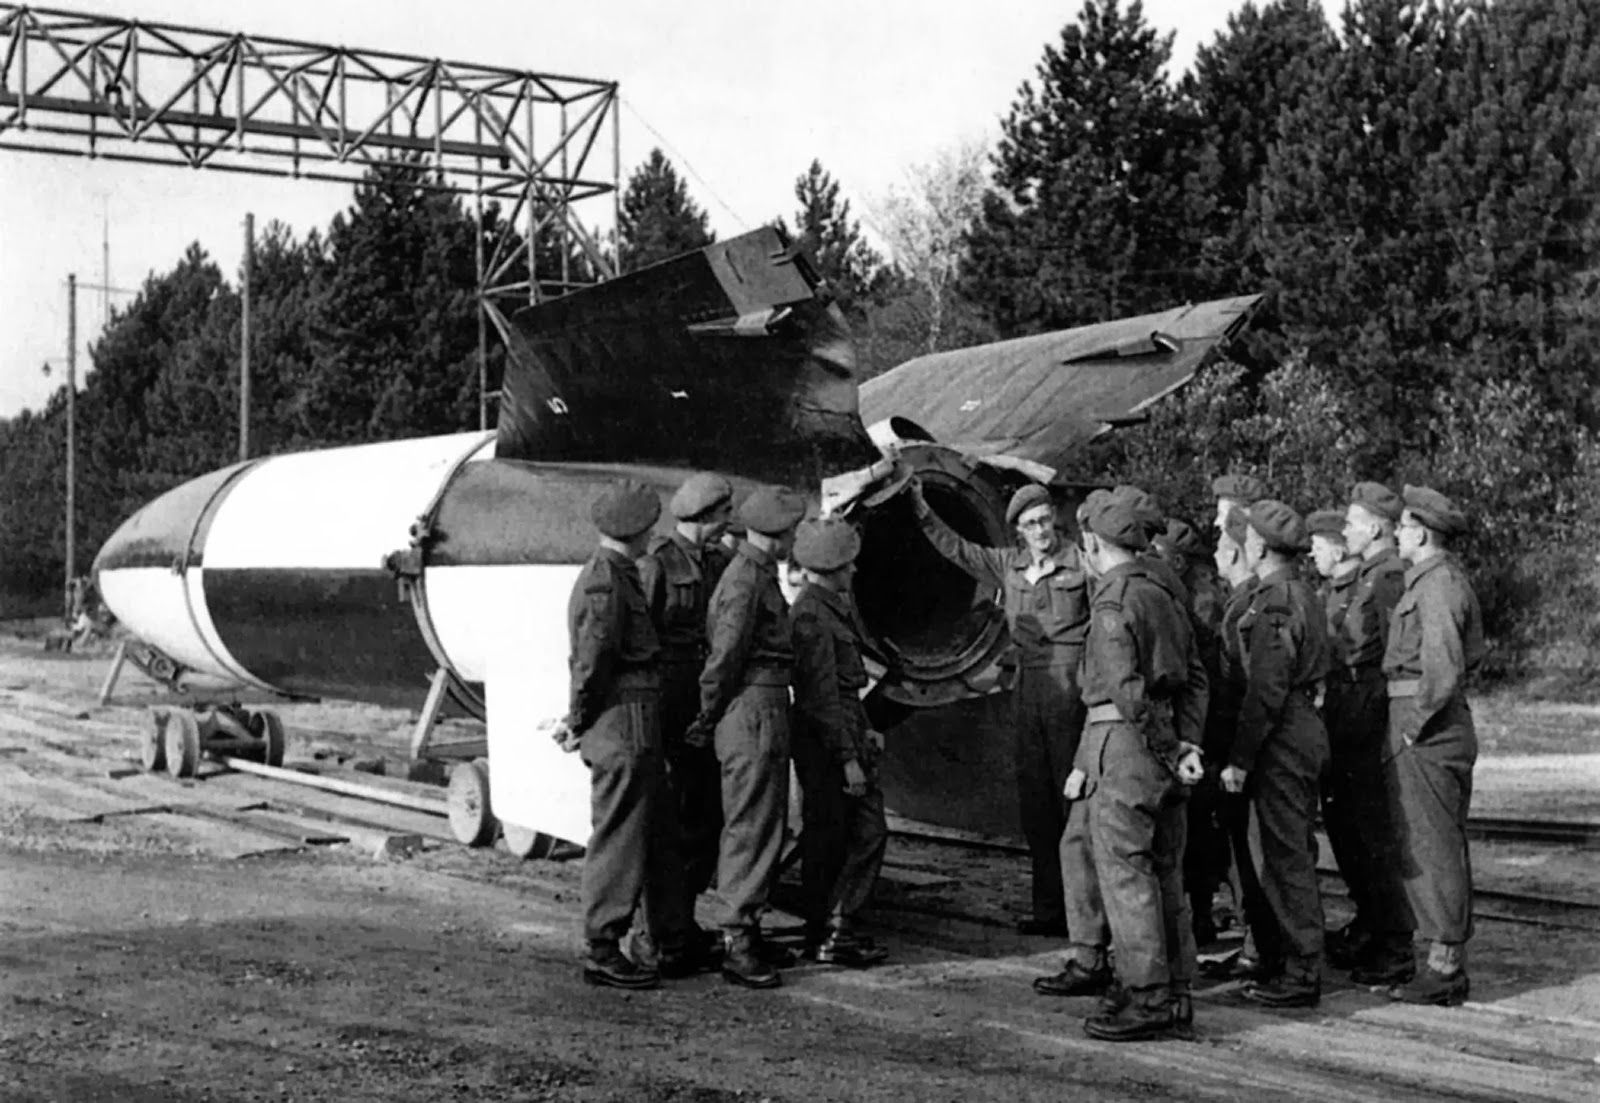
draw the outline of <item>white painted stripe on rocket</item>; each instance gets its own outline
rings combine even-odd
[[[442,482],[462,457],[481,450],[491,438],[482,433],[468,433],[276,456],[263,461],[235,481],[213,518],[201,555],[206,569],[379,569],[386,554],[409,547],[409,527],[432,501]]]
[[[485,680],[491,804],[501,821],[586,845],[590,831],[589,775],[579,755],[562,752],[540,725],[566,715],[569,697],[567,606],[580,565],[553,565],[428,570],[430,588],[435,576],[481,570],[493,584],[492,599],[482,604],[476,627],[487,666]],[[486,597],[485,583],[462,577],[457,594]]]
[[[452,669],[467,682],[482,682],[488,677],[490,649],[499,632],[497,625],[509,617],[536,621],[540,650],[550,658],[539,667],[560,682],[565,694],[569,645],[566,606],[583,564],[504,564],[494,565],[429,566],[424,577],[428,611],[438,639]],[[511,595],[534,594],[537,608],[522,608],[511,599]]]
[[[97,581],[104,601],[117,617],[143,640],[171,658],[196,671],[232,682],[239,680],[238,675],[214,653],[190,616],[184,578],[167,567],[131,567],[101,571]]]

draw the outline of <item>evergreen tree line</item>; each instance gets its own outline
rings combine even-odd
[[[796,181],[793,233],[805,240],[856,331],[866,376],[922,353],[1260,290],[1269,298],[1231,358],[1152,411],[1150,422],[1087,449],[1071,476],[1141,482],[1177,511],[1205,520],[1208,478],[1224,470],[1253,471],[1300,509],[1338,504],[1354,480],[1425,481],[1458,498],[1476,520],[1463,550],[1483,597],[1500,669],[1589,665],[1600,652],[1600,586],[1591,538],[1600,533],[1600,389],[1591,366],[1600,331],[1600,0],[1349,0],[1331,22],[1316,0],[1247,2],[1180,76],[1169,73],[1173,36],[1149,25],[1138,2],[1086,0],[1003,111],[997,145],[948,149],[867,211],[877,252],[834,178],[816,161]],[[281,225],[269,228],[254,257],[253,443],[262,452],[472,428],[477,417],[474,221],[456,200],[426,190],[403,164],[375,174],[327,230],[297,242]],[[236,448],[238,294],[197,246],[172,271],[152,278],[91,350],[95,369],[80,397],[80,563],[127,513],[164,488],[230,460]],[[8,591],[53,594],[60,583],[62,396],[0,426],[0,565]],[[708,217],[659,149],[627,181],[615,243],[629,271],[712,241]],[[540,239],[538,272],[560,269],[556,243]],[[589,276],[582,256],[567,256],[575,280]],[[497,386],[500,354],[492,341],[491,387]]]

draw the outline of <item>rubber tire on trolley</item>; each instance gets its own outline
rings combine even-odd
[[[492,843],[498,831],[498,825],[493,815],[490,797],[488,767],[486,760],[476,759],[458,764],[451,772],[447,792],[448,817],[453,834],[457,841],[469,847],[482,847]]]
[[[248,723],[249,731],[263,742],[261,761],[266,765],[281,768],[284,760],[286,748],[286,736],[281,717],[273,710],[259,710],[249,713]]]
[[[166,710],[153,710],[150,718],[151,722],[141,738],[141,763],[146,772],[163,772],[166,768],[165,736],[169,714]]]
[[[193,713],[185,709],[169,710],[165,730],[164,747],[167,770],[173,777],[182,779],[195,777],[201,759],[202,747],[198,720]]]

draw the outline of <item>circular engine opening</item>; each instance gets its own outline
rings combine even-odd
[[[854,593],[864,626],[874,641],[907,676],[927,681],[963,673],[986,656],[1003,624],[993,593],[938,553],[920,531],[908,495],[903,494],[873,510],[865,520]],[[993,509],[980,492],[949,475],[922,471],[923,494],[930,507],[964,538],[988,545],[995,537]]]

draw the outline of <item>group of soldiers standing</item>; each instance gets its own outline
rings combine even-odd
[[[1469,992],[1463,949],[1471,933],[1471,878],[1465,830],[1476,744],[1463,683],[1484,652],[1479,605],[1449,544],[1467,528],[1465,516],[1439,492],[1359,483],[1344,508],[1301,515],[1248,476],[1216,480],[1215,549],[1135,486],[1092,492],[1078,509],[1076,542],[1064,530],[1045,486],[1024,485],[1007,506],[1019,545],[1005,550],[965,541],[931,509],[913,478],[909,494],[921,533],[943,555],[999,595],[1016,655],[1013,733],[1020,818],[1033,862],[1033,911],[1022,932],[1067,939],[1063,969],[1033,982],[1042,995],[1099,997],[1085,1030],[1116,1042],[1191,1032],[1198,946],[1214,940],[1213,897],[1226,882],[1247,929],[1243,950],[1213,968],[1266,1007],[1315,1006],[1325,962],[1410,1003],[1460,1004]],[[590,765],[594,827],[583,881],[590,982],[640,988],[717,965],[735,984],[772,987],[789,952],[761,937],[760,922],[782,849],[791,756],[803,791],[802,880],[808,953],[822,961],[868,966],[885,955],[854,923],[881,866],[887,830],[874,768],[883,744],[860,703],[867,681],[850,595],[860,536],[843,519],[804,520],[805,501],[782,488],[758,488],[738,508],[747,535],[725,553],[733,489],[718,476],[695,475],[671,499],[678,530],[650,541],[660,501],[649,487],[619,482],[594,503],[602,543],[572,592],[572,709],[556,736]],[[1325,934],[1313,832],[1320,814],[1357,911],[1346,927]],[[725,907],[720,939],[695,926],[694,899],[714,882]],[[806,584],[790,608],[777,583],[780,560],[802,567]],[[621,952],[630,924],[646,932],[653,954]]]
[[[592,828],[583,877],[586,943],[585,980],[606,987],[643,988],[718,967],[730,982],[758,989],[781,984],[777,968],[795,962],[791,950],[763,937],[761,921],[782,855],[788,811],[791,759],[802,786],[802,869],[807,955],[822,963],[862,967],[887,955],[853,923],[879,874],[887,838],[883,800],[875,776],[883,738],[868,726],[861,698],[868,681],[849,597],[860,540],[854,526],[837,519],[805,520],[806,500],[786,488],[758,487],[737,508],[744,538],[730,541],[733,487],[721,476],[699,473],[679,487],[669,505],[678,523],[671,535],[650,537],[661,506],[655,490],[628,480],[609,486],[592,505],[601,546],[579,575],[569,604],[571,708],[554,735],[568,750],[580,751],[591,773]],[[723,906],[721,934],[697,926],[695,898],[714,884]],[[779,585],[779,564],[788,561],[802,569],[805,582],[791,608]]]

